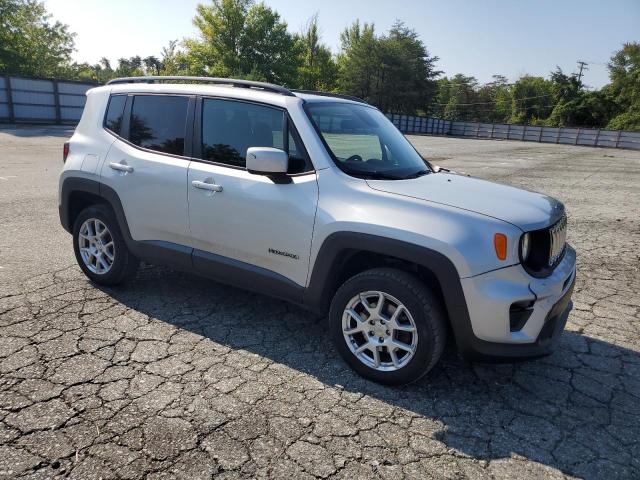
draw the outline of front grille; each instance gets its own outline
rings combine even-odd
[[[566,216],[563,216],[558,222],[549,229],[549,250],[548,263],[549,267],[554,267],[561,257],[564,251],[566,243],[567,221]]]
[[[550,275],[562,259],[566,248],[567,219],[564,214],[556,223],[549,227],[529,232],[530,238],[530,249],[528,257],[521,263],[527,271],[533,276],[538,278],[542,278]]]

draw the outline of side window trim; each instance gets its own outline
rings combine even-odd
[[[202,111],[203,97],[199,95],[196,96],[195,111],[193,122],[192,141],[192,145],[191,149],[193,160],[205,163],[210,163],[202,160]]]
[[[294,176],[305,175],[316,172],[307,150],[298,133],[294,123],[285,108],[280,107],[261,102],[249,100],[231,98],[222,96],[208,95],[197,95],[195,103],[192,138],[192,161],[214,165],[237,170],[244,170],[247,168],[209,160],[202,159],[202,120],[203,104],[206,99],[230,101],[251,104],[270,108],[281,111],[284,115],[283,144],[287,153],[289,153],[289,131],[301,146],[303,155],[307,166],[311,169],[304,172],[293,174],[288,174],[288,176]],[[291,130],[290,125],[293,127]]]
[[[299,175],[304,175],[315,172],[315,168],[306,148],[306,146],[302,140],[294,123],[287,111],[286,114],[286,126],[285,130],[286,140],[286,151],[290,156],[289,141],[290,134],[301,148],[301,154],[305,162],[305,170],[302,172],[294,174],[289,174],[294,176]]]
[[[193,157],[193,141],[192,143],[194,124],[194,116],[196,103],[196,99],[194,96],[190,96],[188,100],[187,110],[185,122],[185,135],[183,155],[184,157],[191,158]]]
[[[129,141],[129,136],[130,120],[133,102],[133,95],[128,93],[125,105],[123,116],[124,115],[121,127],[121,132],[120,137],[125,140],[132,145]]]

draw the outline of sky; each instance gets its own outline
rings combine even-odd
[[[337,54],[340,32],[355,20],[374,23],[378,32],[385,33],[397,18],[417,31],[431,55],[438,56],[437,68],[447,75],[461,73],[474,76],[482,83],[491,81],[492,75],[502,74],[512,81],[524,74],[547,76],[558,65],[567,73],[577,71],[577,60],[589,62],[583,80],[589,87],[598,88],[609,82],[606,63],[614,52],[626,42],[640,41],[640,0],[367,0],[264,0],[266,4],[280,13],[292,32],[300,31],[312,15],[318,13],[323,41]],[[198,3],[209,3],[206,0],[43,0],[53,18],[69,25],[76,34],[75,61],[95,63],[103,56],[114,62],[121,57],[160,55],[162,48],[171,40],[198,36],[192,21]]]

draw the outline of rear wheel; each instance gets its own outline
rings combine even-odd
[[[74,223],[73,234],[73,242],[76,259],[83,272],[95,283],[103,285],[115,285],[123,282],[135,274],[139,263],[138,259],[129,252],[117,222],[111,210],[106,205],[95,205],[85,209],[79,214]]]
[[[331,333],[337,349],[350,366],[363,376],[378,382],[388,384],[403,384],[413,382],[427,373],[439,359],[444,348],[446,332],[444,315],[440,303],[436,297],[418,278],[404,271],[387,268],[379,268],[363,272],[351,278],[340,287],[333,298],[330,313]]]

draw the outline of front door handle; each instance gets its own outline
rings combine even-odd
[[[134,171],[134,167],[126,165],[126,163],[125,163],[112,162],[108,165],[114,170],[130,173]]]
[[[224,188],[220,185],[215,184],[196,180],[195,179],[192,183],[193,187],[200,189],[216,192],[222,192]]]

